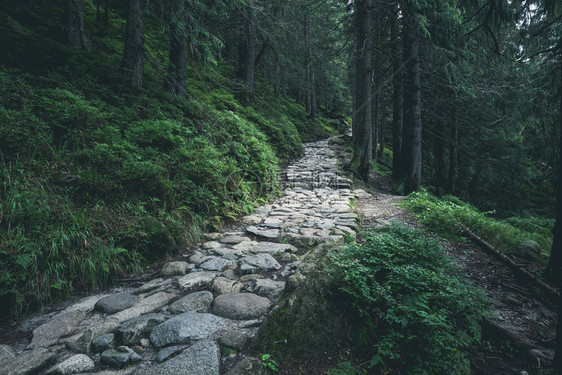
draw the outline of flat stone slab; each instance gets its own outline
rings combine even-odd
[[[160,288],[164,288],[171,287],[172,285],[172,280],[170,279],[166,279],[159,278],[152,280],[149,282],[144,284],[133,291],[133,294],[139,294],[144,293],[155,290]]]
[[[170,293],[163,292],[159,292],[141,300],[136,304],[130,308],[119,312],[110,317],[114,319],[118,322],[121,323],[126,321],[137,317],[141,315],[146,314],[153,312],[162,307],[168,304],[169,301],[175,297],[175,295]]]
[[[192,291],[196,289],[209,286],[213,279],[217,276],[217,272],[213,272],[207,271],[209,272],[193,272],[178,279],[178,284],[180,288],[184,291]]]
[[[248,320],[257,318],[262,316],[268,312],[272,305],[270,300],[252,293],[229,293],[218,296],[213,303],[213,313],[222,317],[235,320]]]
[[[159,325],[154,328],[150,336],[150,340],[155,346],[160,347],[172,344],[184,344],[199,340],[205,339],[220,330],[226,328],[226,322],[221,318],[212,314],[192,312],[188,312],[178,315]]]
[[[79,310],[75,310],[73,311],[63,312],[57,315],[48,322],[40,326],[33,330],[33,337],[30,346],[31,348],[42,347],[47,347],[56,344],[61,337],[66,336],[73,332],[76,328],[86,317],[85,313]]]
[[[184,313],[189,311],[206,312],[209,310],[214,297],[211,292],[207,291],[202,291],[189,294],[185,296],[171,304],[167,310],[173,314],[179,314]]]
[[[268,253],[273,254],[281,252],[293,252],[298,251],[296,247],[290,244],[286,244],[278,243],[264,241],[259,243],[251,249],[251,253]]]
[[[219,375],[220,367],[220,348],[214,342],[199,342],[187,349],[177,356],[162,363],[152,367],[142,375]]]
[[[266,238],[270,239],[274,239],[278,237],[279,235],[279,230],[277,229],[261,229],[255,226],[249,226],[246,230],[248,233],[253,234],[257,236]]]
[[[136,302],[137,298],[129,293],[117,293],[102,298],[97,301],[93,310],[108,314],[113,314],[126,309],[132,306]]]
[[[146,338],[155,326],[164,322],[166,318],[163,314],[151,313],[137,317],[125,322],[118,328],[117,333],[120,342],[121,342],[125,345],[139,345],[142,338]]]
[[[228,235],[230,236],[226,236],[219,241],[225,244],[235,245],[245,241],[250,241],[251,239],[245,236],[233,235]]]
[[[261,272],[265,272],[273,270],[277,270],[281,268],[281,265],[268,253],[262,253],[258,254],[244,257],[239,260],[240,270],[243,274],[257,273]]]
[[[207,271],[221,271],[230,264],[233,262],[231,261],[221,257],[211,257],[211,258],[200,265],[200,268],[203,269]]]
[[[68,375],[81,373],[92,370],[95,366],[94,361],[84,354],[78,354],[69,358],[64,361],[53,367],[47,371],[47,374]]]
[[[34,374],[53,363],[55,360],[56,354],[44,348],[39,348],[33,350],[25,351],[14,359],[2,364],[6,375],[29,375]]]

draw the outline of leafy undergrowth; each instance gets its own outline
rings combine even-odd
[[[341,289],[349,301],[354,349],[361,365],[341,364],[339,369],[331,370],[330,374],[358,374],[367,369],[372,373],[421,374],[470,374],[470,365],[467,357],[472,347],[479,343],[481,330],[479,323],[488,308],[488,302],[481,291],[468,285],[436,239],[419,230],[395,223],[366,233],[364,243],[353,245],[332,254],[332,274],[341,282]]]
[[[159,61],[145,65],[144,90],[129,90],[118,70],[123,44],[120,37],[126,24],[119,15],[111,13],[108,23],[112,33],[91,35],[89,51],[71,51],[57,40],[56,29],[63,11],[60,1],[49,18],[33,13],[19,20],[31,32],[0,35],[0,47],[8,49],[0,58],[0,315],[18,317],[57,298],[63,298],[79,290],[96,289],[122,274],[141,270],[148,262],[165,257],[165,251],[154,253],[154,231],[160,231],[170,250],[196,241],[204,227],[219,227],[224,221],[250,211],[275,195],[278,189],[279,164],[300,155],[302,141],[335,134],[327,120],[321,116],[315,121],[308,119],[303,106],[283,97],[275,98],[271,87],[259,81],[254,98],[233,94],[243,86],[233,75],[234,68],[227,64],[210,65],[194,59],[190,61],[187,98],[177,98],[166,91],[162,84],[163,67],[168,65],[166,54],[154,54]],[[166,33],[152,33],[154,45],[169,43]],[[87,22],[94,23],[95,12],[90,5],[86,14]],[[11,10],[1,5],[0,14]]]
[[[542,247],[544,257],[548,256],[552,245],[552,229],[554,225],[554,220],[537,217],[514,217],[500,220],[490,217],[493,212],[481,212],[473,206],[453,196],[436,197],[427,192],[423,191],[410,194],[405,201],[406,206],[426,228],[448,238],[459,239],[466,227],[502,252],[510,253],[515,250],[520,243],[529,240],[535,241]]]

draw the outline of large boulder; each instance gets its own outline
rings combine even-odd
[[[190,343],[194,341],[204,339],[222,329],[226,328],[226,322],[221,318],[207,313],[187,312],[176,316],[163,323],[156,326],[152,331],[150,338],[151,342],[157,347],[161,347],[172,344],[183,344]]]
[[[272,304],[270,300],[252,293],[228,293],[217,296],[213,303],[213,313],[226,318],[236,320],[247,320],[259,318],[265,314],[270,310]]]
[[[220,348],[213,342],[204,341],[199,342],[185,350],[180,354],[162,363],[148,369],[143,375],[168,375],[172,374],[177,375],[219,375],[220,367]]]
[[[301,359],[317,358],[337,347],[337,341],[344,326],[342,310],[337,304],[337,288],[325,270],[326,255],[329,250],[337,248],[335,244],[323,244],[314,249],[306,255],[296,273],[288,279],[284,292],[279,302],[269,314],[259,329],[252,346],[257,350],[264,353],[271,353],[276,359],[283,360],[290,358]]]

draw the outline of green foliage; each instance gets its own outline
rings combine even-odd
[[[274,360],[272,359],[270,354],[262,354],[261,358],[262,362],[262,366],[263,366],[267,373],[277,373],[279,369],[278,367],[278,363]]]
[[[463,234],[465,226],[504,253],[515,249],[519,243],[528,240],[535,240],[544,250],[549,251],[552,245],[552,229],[554,225],[554,220],[535,217],[520,218],[516,217],[500,220],[490,217],[494,212],[481,212],[471,205],[454,196],[446,196],[442,198],[438,198],[424,191],[410,194],[405,202],[406,206],[426,228],[440,234],[457,240]]]
[[[358,375],[365,374],[367,370],[361,370],[359,366],[355,366],[349,361],[346,361],[338,363],[338,367],[327,371],[324,375]]]
[[[353,330],[355,346],[361,356],[369,360],[372,368],[406,374],[470,374],[467,352],[480,340],[480,321],[487,308],[487,303],[482,292],[467,285],[437,240],[421,231],[396,223],[366,233],[364,243],[350,246],[340,251],[332,253],[332,274],[341,282],[341,289],[348,297],[351,303],[352,322],[356,322]]]

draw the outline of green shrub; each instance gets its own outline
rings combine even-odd
[[[358,316],[351,321],[356,323],[354,327],[354,343],[359,354],[369,360],[372,368],[404,374],[470,374],[467,354],[472,346],[480,341],[480,321],[488,306],[482,292],[466,284],[437,240],[418,230],[395,223],[366,233],[365,242],[347,247],[332,254],[332,272],[341,282],[341,289],[351,300],[352,313]]]
[[[552,245],[552,229],[554,224],[553,220],[537,218],[513,218],[500,220],[489,217],[494,212],[481,212],[471,205],[453,196],[446,196],[442,198],[437,198],[426,191],[411,193],[405,201],[406,206],[426,228],[448,237],[457,239],[463,234],[465,226],[496,247],[499,251],[508,252],[515,249],[519,243],[528,240],[533,240],[540,244],[542,249],[549,251]]]

